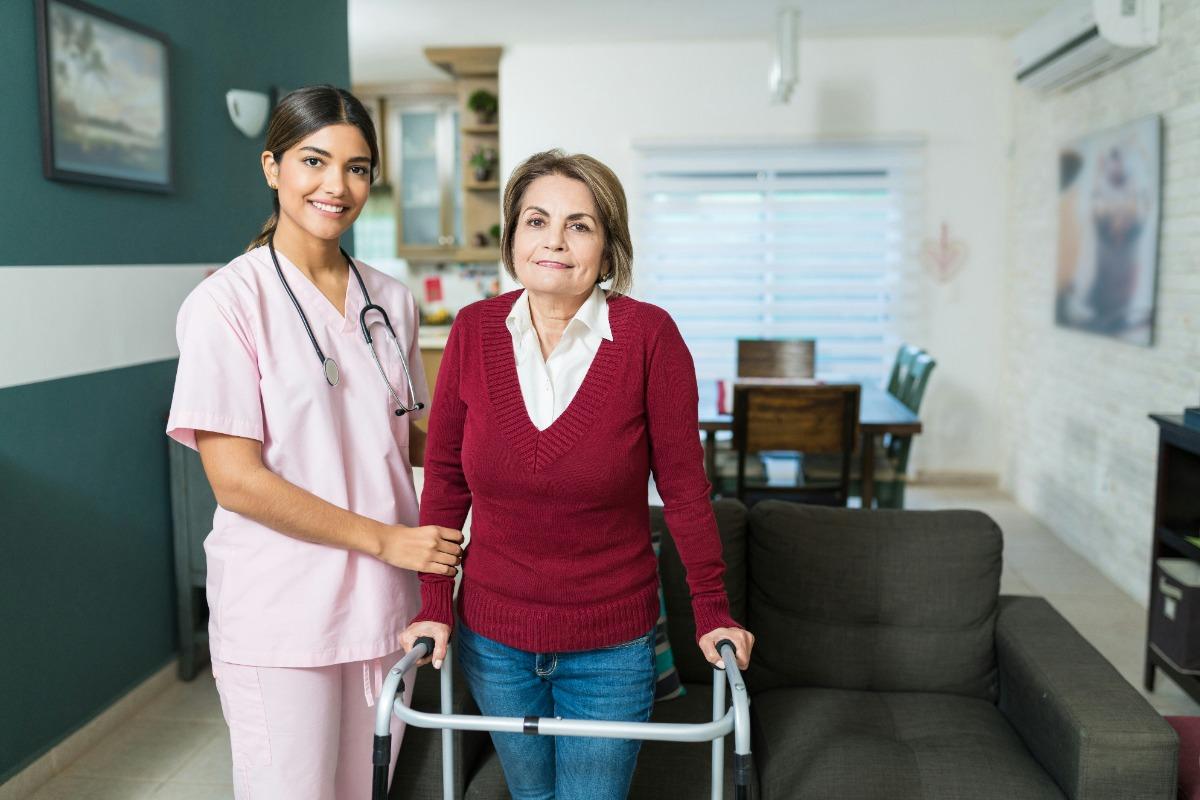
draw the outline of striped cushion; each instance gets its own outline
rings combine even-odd
[[[655,702],[670,700],[682,696],[686,693],[676,668],[668,634],[665,599],[660,579],[658,594],[660,611],[655,630],[655,663],[656,673]],[[651,530],[652,545],[657,559],[661,548],[661,531]]]

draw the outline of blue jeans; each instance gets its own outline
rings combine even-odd
[[[558,653],[532,653],[515,649],[473,632],[459,622],[456,642],[460,663],[475,701],[484,715],[514,717],[551,717],[645,722],[650,718],[654,692],[654,643],[652,632],[622,645],[586,651]],[[492,733],[513,800],[626,800],[641,741],[601,738]]]

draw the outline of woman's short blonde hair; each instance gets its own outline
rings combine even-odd
[[[517,279],[512,252],[513,238],[519,219],[523,194],[533,181],[543,176],[557,175],[581,181],[588,187],[595,203],[605,241],[599,278],[600,282],[611,281],[611,291],[616,294],[628,294],[632,286],[632,244],[629,229],[626,196],[620,181],[611,169],[593,157],[583,154],[568,155],[558,148],[535,154],[520,164],[509,177],[503,196],[503,212],[504,222],[501,240],[502,260],[509,275]]]

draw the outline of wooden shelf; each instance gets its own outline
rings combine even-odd
[[[450,246],[446,247],[428,246],[420,247],[410,246],[398,249],[398,256],[414,263],[421,264],[446,263],[458,262],[465,263],[488,262],[499,262],[501,259],[499,247]]]
[[[501,261],[498,246],[475,247],[469,244],[475,242],[476,232],[488,232],[500,221],[501,185],[498,171],[492,170],[495,180],[478,181],[470,164],[471,154],[480,147],[498,153],[500,130],[498,122],[482,123],[477,113],[469,107],[471,97],[477,92],[485,91],[499,98],[498,66],[502,50],[498,47],[437,47],[424,50],[429,61],[445,71],[454,79],[458,118],[457,133],[462,160],[458,166],[459,181],[456,194],[461,204],[460,228],[465,242],[431,258],[422,259],[427,263],[454,261],[462,263],[493,263]]]
[[[1184,535],[1168,527],[1159,525],[1156,530],[1157,535],[1159,540],[1181,555],[1196,561],[1200,561],[1200,548],[1188,541]]]
[[[496,247],[464,247],[458,249],[459,260],[465,262],[499,262],[501,259],[500,249],[497,245]]]
[[[424,49],[425,56],[431,63],[447,72],[452,78],[459,79],[466,77],[493,77],[498,74],[498,65],[502,51],[502,47],[494,46],[488,47],[469,46],[465,47],[428,47]]]

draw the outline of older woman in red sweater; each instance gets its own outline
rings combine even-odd
[[[658,612],[656,563],[648,526],[647,484],[651,471],[664,502],[667,523],[687,570],[700,648],[711,663],[720,664],[715,643],[726,637],[736,644],[740,666],[747,667],[754,638],[731,618],[722,580],[724,568],[697,428],[698,399],[693,360],[673,321],[662,309],[630,298],[632,252],[624,191],[613,172],[592,157],[551,151],[534,155],[514,170],[505,190],[502,256],[507,270],[526,288],[466,307],[454,323],[440,368],[426,447],[421,523],[459,529],[472,509],[472,537],[463,559],[456,642],[467,682],[482,711],[487,715],[647,720],[653,703],[655,624]],[[626,796],[640,743],[620,740],[493,734],[514,800],[615,800]],[[408,648],[421,635],[435,638],[433,664],[440,669],[454,617],[452,578],[422,572],[422,609],[403,635]]]

